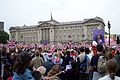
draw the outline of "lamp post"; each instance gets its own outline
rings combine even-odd
[[[109,46],[110,44],[110,30],[111,26],[110,21],[108,21],[108,25],[109,33]]]

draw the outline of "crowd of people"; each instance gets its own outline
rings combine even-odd
[[[4,80],[120,80],[120,51],[117,46],[115,47],[107,47],[101,44],[92,44],[92,45],[88,47],[89,46],[84,45],[77,47],[67,47],[63,49],[59,48],[53,48],[43,49],[42,47],[36,46],[31,48],[20,46],[11,47],[9,48],[3,45],[4,46],[0,47],[1,61],[0,67],[1,71],[0,70],[1,79]]]

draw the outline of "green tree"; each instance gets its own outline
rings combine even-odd
[[[7,42],[8,39],[9,41],[9,34],[8,33],[4,31],[0,31],[0,43],[6,44]]]

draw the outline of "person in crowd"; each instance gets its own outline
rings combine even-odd
[[[102,35],[100,34],[98,35],[97,36],[97,40],[96,40],[98,44],[103,44]]]
[[[93,73],[91,69],[90,71],[90,64],[92,56],[93,56],[90,52],[89,48],[85,48],[85,52],[89,59],[90,59],[89,63],[88,67],[89,66],[88,70],[89,68],[89,75],[88,73],[89,77],[89,80],[93,79],[92,78],[92,73]]]
[[[106,71],[104,66],[102,70],[104,71],[101,74],[100,71],[98,70],[99,68],[98,67],[100,67],[101,65],[98,66],[99,61],[103,61],[102,59],[100,59],[100,56],[104,57],[103,59],[105,59],[104,61],[106,61],[106,59],[105,56],[103,55],[103,49],[104,49],[103,47],[102,44],[99,44],[97,45],[97,54],[92,57],[90,65],[91,65],[91,69],[93,71],[93,77],[92,80],[98,80],[99,78],[103,77],[105,74]],[[100,60],[99,59],[100,59]],[[103,64],[102,65],[103,65]]]
[[[45,75],[48,75],[46,74],[50,71],[48,70],[52,70],[51,69],[54,65],[54,63],[52,61],[53,57],[52,59],[52,53],[48,53],[47,56],[48,54],[47,59],[47,61],[44,61],[41,66],[44,66],[46,68],[46,72]]]
[[[13,75],[13,70],[12,72],[13,68],[14,60],[15,56],[14,58],[14,52],[13,54],[14,50],[12,51],[13,50],[9,50],[9,52],[5,51],[4,52],[3,51],[4,55],[1,55],[1,59],[2,57],[1,61],[1,65],[2,69],[0,70],[3,71],[3,79],[6,80]],[[5,50],[7,50],[6,48]],[[4,67],[2,67],[2,66],[3,66]]]
[[[40,54],[40,56],[45,62],[44,58],[43,53],[43,51],[41,47],[37,47],[39,48],[37,49]]]
[[[43,66],[39,66],[41,67],[38,67],[36,71],[40,71],[39,72],[41,75],[41,80],[44,76],[45,78],[46,68]]]
[[[108,51],[109,50],[105,49],[106,51],[103,51],[104,47],[102,45],[104,44],[97,44],[97,43],[93,41],[93,46],[92,44],[91,49],[94,52],[90,51],[95,54],[91,55],[90,52],[89,48],[82,47],[81,46],[83,45],[79,45],[75,47],[71,47],[69,50],[69,47],[63,48],[63,50],[61,46],[60,50],[56,48],[54,52],[49,49],[51,47],[36,47],[35,50],[32,46],[31,48],[30,45],[26,47],[25,44],[16,44],[16,46],[11,47],[3,46],[0,51],[2,60],[5,62],[0,65],[1,69],[3,69],[3,76],[1,77],[5,77],[2,79],[7,80],[9,76],[9,79],[11,80],[11,78],[14,80],[18,79],[19,80],[39,80],[45,76],[47,76],[46,79],[50,80],[57,76],[58,77],[59,77],[63,80],[97,80],[107,74],[104,73],[106,72],[100,72],[100,66],[98,66],[100,59],[99,60],[100,56],[102,56],[107,57],[108,61],[110,59],[115,59],[118,65],[118,70],[119,71],[115,72],[117,76],[120,76],[120,72],[119,63],[120,60],[119,51],[116,52],[116,49],[118,48],[113,48],[112,46],[112,49]],[[106,53],[106,55],[105,56],[102,54]],[[45,48],[45,52],[41,52],[44,50]],[[57,67],[52,67],[55,65]],[[40,68],[42,66],[45,68]],[[87,45],[84,46],[88,47]],[[78,47],[80,47],[82,48],[78,48]],[[1,67],[4,66],[4,68]],[[102,70],[104,70],[103,67]],[[77,60],[75,61],[72,60]],[[56,46],[58,46],[57,44]],[[113,50],[115,49],[115,51]],[[87,54],[87,58],[86,56]],[[34,67],[34,71],[33,69]],[[89,75],[90,73],[90,77]],[[112,50],[114,51],[111,51]],[[43,74],[44,73],[46,74]]]
[[[4,69],[3,80],[7,80],[8,78],[12,76],[12,72],[11,69],[12,71],[11,67],[12,68],[11,64],[7,62],[7,63],[4,64]]]
[[[89,58],[91,61],[91,59],[93,55],[91,53],[89,48],[85,48],[85,55],[86,53]]]
[[[107,54],[106,52],[106,56],[108,60],[113,58],[111,50],[108,50]]]
[[[2,57],[6,56],[7,50],[7,49],[4,45],[1,50],[1,55]]]
[[[13,70],[14,68],[14,74],[12,78],[12,80],[35,80],[33,76],[32,75],[32,69],[31,71],[32,67],[31,61],[32,59],[31,54],[30,56],[27,52],[23,52],[21,53],[17,56],[14,66]]]
[[[116,46],[114,46],[111,48],[112,56],[113,57],[114,57],[116,52]]]
[[[44,50],[46,51],[44,51],[41,53],[43,57],[43,60],[46,61],[48,60],[48,56],[47,58],[48,54],[48,51]]]
[[[37,71],[33,71],[32,73],[32,77],[33,76],[35,80],[41,80],[42,78],[42,77],[39,71],[35,70]],[[31,79],[30,78],[30,80],[31,80]]]
[[[83,46],[78,50],[80,50],[80,54],[78,56],[77,61],[79,65],[80,77],[81,80],[89,80],[89,71],[90,63],[90,59],[86,53],[85,52],[85,47]],[[88,52],[87,51],[87,53],[88,53]]]
[[[64,71],[59,75],[62,80],[80,80],[80,74],[79,67],[78,63],[74,60],[72,60],[71,63],[71,69],[69,69],[66,71]]]
[[[66,53],[66,57],[64,59],[63,64],[65,64],[61,66],[65,67],[62,69],[65,70],[66,66],[69,65],[70,61],[74,60],[72,59],[74,58],[70,57],[70,51],[67,51]]]
[[[97,42],[95,41],[93,41],[92,46],[92,51],[93,55],[96,55],[97,54],[97,50],[96,45],[97,47]]]
[[[38,50],[35,51],[35,56],[32,60],[32,63],[33,65],[36,69],[42,65],[43,61],[43,60],[40,56],[40,54]]]
[[[65,59],[66,55],[65,57],[65,52],[60,52],[63,54],[60,54],[61,59],[63,60],[61,66],[60,66],[62,71],[64,71],[66,67],[66,62],[65,64],[66,57]]]
[[[107,72],[108,74],[103,77],[97,80],[120,80],[120,77],[115,76],[116,72],[117,72],[118,68],[117,62],[113,59],[111,59],[106,62],[106,66]]]
[[[60,69],[60,65],[56,64],[56,66],[55,64],[49,72],[48,72],[47,76],[53,78],[54,80],[57,79],[55,80],[60,80],[59,76],[58,78],[57,76],[58,72],[59,74],[61,70]]]
[[[71,49],[70,56],[73,57],[74,60],[76,58],[76,54],[77,54],[75,50],[73,49]]]
[[[60,55],[61,54],[57,52],[57,53],[54,54],[54,59],[51,61],[55,64],[60,64],[61,65],[63,61],[63,60]]]
[[[114,58],[116,61],[118,65],[118,72],[117,70],[116,75],[120,77],[120,53],[117,49],[117,51],[114,57]]]

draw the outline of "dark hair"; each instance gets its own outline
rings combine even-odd
[[[103,47],[102,44],[98,44],[97,46],[97,50],[98,52],[102,52],[103,51]]]
[[[115,48],[112,48],[110,49],[115,51]]]
[[[107,61],[106,64],[106,68],[109,74],[111,79],[114,80],[115,79],[115,75],[118,68],[117,62],[113,59],[111,59]]]
[[[120,52],[117,50],[116,54],[120,54]]]
[[[70,56],[70,51],[67,51],[66,54],[68,56]]]
[[[57,49],[55,49],[54,52],[57,52]]]
[[[36,80],[41,80],[41,75],[39,71],[33,71],[32,75],[35,79]]]
[[[15,53],[15,48],[11,48],[10,50],[9,48],[9,53]]]
[[[74,53],[74,50],[72,50],[71,53]]]
[[[16,59],[14,66],[14,71],[19,74],[23,74],[24,73],[26,68],[28,68],[29,62],[30,62],[32,58],[30,54],[27,52],[23,52],[19,54]]]
[[[60,72],[60,65],[56,64],[57,65],[54,65],[48,73],[47,76],[51,77],[51,76],[55,75],[55,74]]]
[[[42,48],[40,47],[37,49],[40,51],[42,51]]]
[[[85,53],[88,54],[89,54],[90,51],[89,48],[85,48]]]
[[[83,46],[79,48],[80,52],[84,52],[85,51],[85,47]]]

